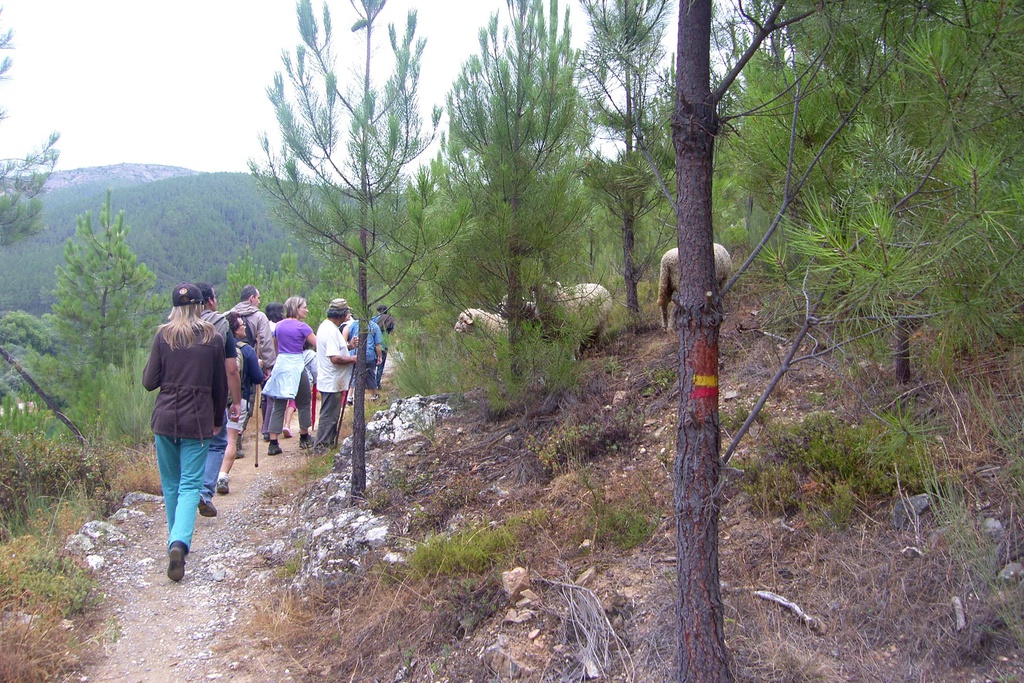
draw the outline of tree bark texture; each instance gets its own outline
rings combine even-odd
[[[366,483],[366,427],[365,406],[366,368],[366,347],[368,343],[369,319],[367,268],[364,256],[360,256],[357,271],[357,294],[361,309],[366,312],[366,319],[359,321],[359,342],[357,348],[357,359],[354,370],[353,431],[351,494],[352,499],[365,497]],[[367,236],[368,232],[364,227],[360,232],[360,240],[363,247],[362,255],[366,253]]]
[[[639,319],[640,311],[639,299],[637,289],[638,277],[634,263],[635,241],[635,229],[636,215],[634,202],[630,199],[626,204],[623,220],[624,279],[626,288],[626,300],[627,310]],[[632,96],[632,80],[627,69],[625,88],[625,120],[632,126],[625,131],[625,150],[627,159],[632,157],[634,146],[634,137],[632,127],[638,124],[634,119],[634,112]]]
[[[639,299],[637,290],[638,276],[634,262],[635,240],[635,222],[634,215],[628,211],[623,218],[623,244],[624,278],[626,289],[626,300],[627,310],[639,318],[640,310]]]
[[[909,383],[912,375],[911,370],[910,341],[910,337],[912,330],[912,326],[910,322],[906,320],[899,320],[896,324],[896,339],[894,355],[894,368],[895,378],[898,383],[903,384]]]
[[[677,164],[677,238],[680,268],[675,317],[679,340],[680,403],[674,468],[678,595],[676,604],[677,648],[677,682],[732,682],[725,651],[723,610],[718,569],[718,504],[716,493],[720,477],[718,398],[718,341],[722,312],[714,271],[712,216],[712,168],[714,140],[718,126],[716,103],[710,89],[711,0],[680,0],[676,82],[676,103],[672,130]]]

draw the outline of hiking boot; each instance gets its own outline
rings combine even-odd
[[[264,441],[264,442],[268,442],[270,441],[270,437],[269,433],[265,432],[261,434]]]
[[[217,517],[217,510],[212,501],[207,501],[201,498],[198,504],[198,511],[201,516],[208,517]]]
[[[219,494],[225,495],[229,493],[229,489],[228,476],[225,474],[219,474],[216,485],[216,492]]]
[[[307,433],[300,435],[299,446],[300,449],[304,450],[312,448],[312,441]]]
[[[282,453],[282,449],[279,444],[275,441],[271,441],[268,447],[267,451],[267,455],[278,455]]]
[[[167,573],[168,578],[175,582],[179,582],[184,578],[185,562],[185,556],[187,553],[187,549],[184,543],[180,541],[174,541],[170,546],[168,553],[169,559]]]

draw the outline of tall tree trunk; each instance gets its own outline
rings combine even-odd
[[[354,370],[355,374],[353,412],[351,498],[364,498],[366,487],[366,420],[365,416],[366,358],[366,350],[368,342],[369,322],[369,314],[367,276],[367,268],[364,256],[360,256],[358,263],[357,294],[361,310],[366,314],[360,313],[359,330],[359,343],[357,349],[357,359]],[[364,244],[363,254],[365,254],[366,229],[360,231],[360,237]]]
[[[626,289],[626,300],[627,310],[635,316],[639,317],[640,309],[637,288],[638,277],[636,267],[634,263],[635,237],[635,221],[634,216],[630,211],[624,215],[623,226],[623,248],[624,268],[623,272]]]
[[[638,277],[634,261],[635,243],[635,232],[636,214],[633,201],[629,199],[626,203],[623,219],[623,237],[624,277],[626,289],[626,298],[627,310],[639,319],[640,309],[637,291],[637,285]],[[627,69],[625,88],[625,118],[629,126],[626,131],[625,138],[625,150],[627,159],[631,159],[634,146],[634,128],[636,124],[633,118],[632,83],[629,72]]]
[[[364,498],[366,486],[366,421],[365,417],[366,355],[370,316],[367,273],[368,264],[369,227],[373,212],[373,196],[370,185],[368,164],[369,160],[368,132],[369,121],[362,121],[360,125],[360,143],[362,147],[360,157],[360,212],[359,240],[361,249],[357,259],[357,296],[359,303],[359,342],[357,348],[357,359],[354,370],[353,428],[352,471],[350,493],[352,499]],[[371,90],[370,74],[372,54],[373,19],[382,8],[383,2],[375,6],[366,6],[365,49],[362,101],[367,106]]]
[[[678,595],[676,604],[677,656],[677,681],[691,683],[733,681],[727,663],[724,639],[724,623],[718,564],[718,485],[720,477],[718,403],[718,335],[722,317],[721,302],[714,275],[712,216],[712,161],[714,137],[718,127],[716,107],[710,88],[710,52],[711,0],[680,0],[676,81],[676,101],[673,129],[677,176],[677,232],[680,270],[675,321],[679,334],[680,398],[676,453],[674,465]]]
[[[906,320],[899,320],[896,324],[896,340],[894,358],[894,367],[895,377],[897,382],[903,384],[909,383],[911,378],[910,335],[912,330],[912,326],[910,322]]]

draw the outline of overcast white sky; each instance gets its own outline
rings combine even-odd
[[[150,163],[185,167],[199,171],[246,171],[249,158],[259,158],[258,133],[275,133],[276,123],[265,90],[281,67],[281,50],[293,50],[299,41],[293,0],[1,0],[0,30],[13,29],[12,68],[0,86],[0,103],[8,118],[0,123],[0,158],[18,157],[41,144],[53,130],[61,133],[59,170],[123,163]],[[427,39],[421,79],[421,101],[425,109],[442,102],[464,61],[478,50],[477,33],[495,11],[505,20],[506,0],[388,0],[383,22],[403,26],[409,8],[418,8],[418,35]],[[342,49],[360,48],[349,29],[356,16],[348,0],[330,0],[339,64],[350,63]],[[577,0],[569,0],[575,45],[583,47],[587,32]],[[385,59],[390,51],[384,34],[379,56]],[[319,17],[320,0],[312,2]]]

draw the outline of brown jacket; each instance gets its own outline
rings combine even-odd
[[[150,391],[160,387],[150,424],[154,434],[176,438],[209,439],[222,426],[228,393],[225,366],[224,340],[217,334],[206,344],[171,350],[159,331],[154,337],[149,359],[143,372],[143,386]]]

